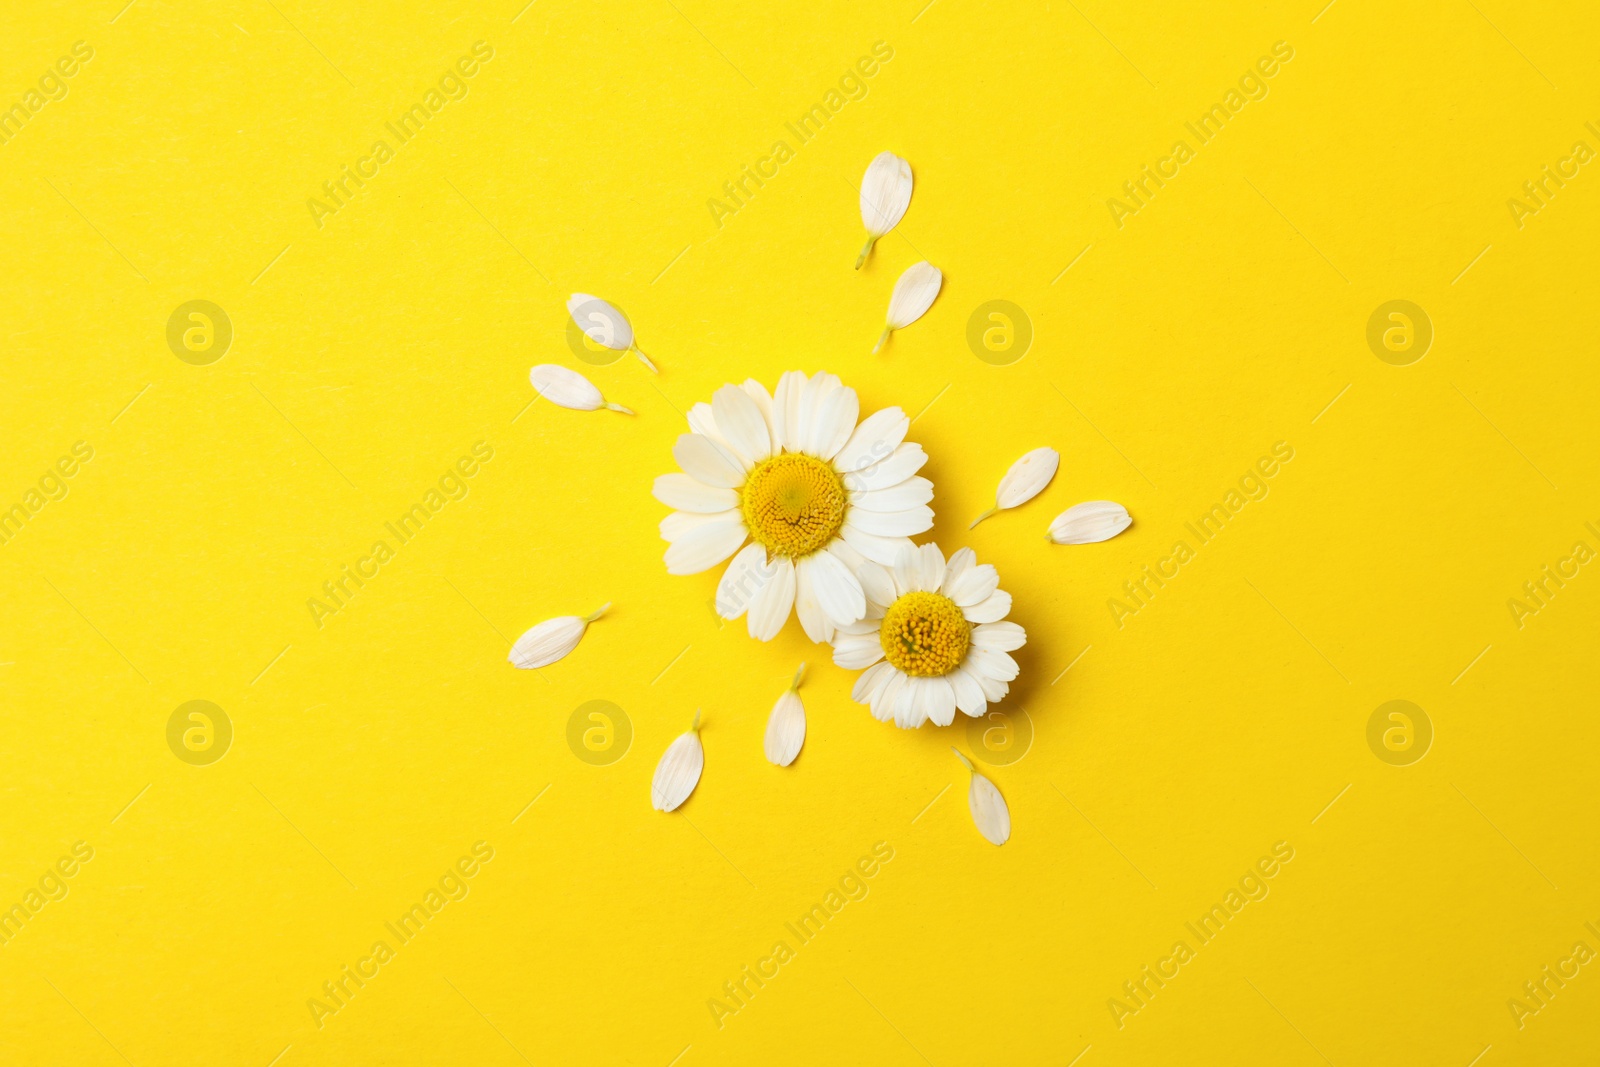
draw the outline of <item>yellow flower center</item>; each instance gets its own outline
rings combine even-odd
[[[825,547],[841,530],[849,501],[842,479],[829,463],[801,453],[782,453],[758,462],[751,470],[742,491],[741,511],[752,538],[774,556],[805,557]]]
[[[888,608],[880,628],[880,644],[889,663],[907,675],[926,677],[944,676],[952,672],[960,665],[970,645],[971,628],[958,605],[948,597],[938,593],[919,591],[902,595]]]

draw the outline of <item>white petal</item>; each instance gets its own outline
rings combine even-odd
[[[897,671],[892,665],[885,661],[880,661],[865,670],[857,679],[853,687],[851,695],[853,700],[862,704],[870,704],[877,693]]]
[[[753,541],[744,547],[730,562],[718,584],[715,601],[716,609],[720,617],[727,620],[739,619],[749,609],[756,595],[771,576],[767,567],[766,549]]]
[[[800,419],[800,451],[813,455],[820,455],[819,445],[823,424],[823,415],[835,392],[843,387],[837,376],[826,372],[819,372],[807,381],[801,392]]]
[[[863,224],[870,235],[880,237],[890,232],[902,218],[909,204],[913,188],[913,179],[909,162],[886,150],[873,159],[866,170],[860,190],[860,205]]]
[[[909,542],[897,553],[889,570],[890,575],[895,585],[897,596],[916,591],[919,571],[919,558],[917,547]]]
[[[806,721],[804,707],[798,692],[791,688],[778,698],[770,714],[765,734],[764,747],[766,758],[772,763],[779,766],[789,766],[797,756],[803,744],[806,731]]]
[[[1060,459],[1058,451],[1048,447],[1042,447],[1029,452],[1014,463],[1000,482],[996,498],[999,508],[1013,508],[1033,498],[1047,486],[1057,471]]]
[[[725,447],[727,443],[723,437],[717,429],[713,411],[710,404],[703,402],[696,402],[691,408],[686,418],[692,432],[700,434],[710,438],[717,443]]]
[[[788,371],[781,376],[774,395],[773,419],[776,442],[782,449],[793,452],[801,451],[803,424],[801,418],[801,399],[808,379],[804,373],[799,371]]]
[[[630,323],[620,310],[607,302],[589,294],[573,293],[567,302],[567,310],[584,334],[595,343],[614,350],[625,351],[633,345],[634,336]]]
[[[923,678],[907,677],[905,683],[896,695],[891,709],[895,724],[904,729],[915,729],[927,721],[931,700],[924,698]]]
[[[780,557],[771,561],[766,569],[762,582],[750,605],[746,627],[751,637],[763,641],[770,641],[780,632],[794,605],[796,582],[793,562],[787,557]]]
[[[821,553],[799,559],[795,565],[796,588],[795,593],[795,609],[805,633],[813,642],[826,643],[832,638],[832,627],[827,614],[822,608],[816,587],[816,560]]]
[[[822,611],[834,626],[850,624],[862,619],[866,609],[864,593],[858,579],[838,557],[827,551],[813,553],[807,560],[812,586]]]
[[[986,599],[975,605],[963,608],[963,615],[967,622],[977,624],[997,622],[1008,615],[1012,605],[1012,596],[1003,590],[997,590]]]
[[[1050,540],[1058,544],[1085,544],[1105,541],[1131,526],[1131,518],[1123,506],[1109,501],[1090,501],[1073,506],[1056,517],[1051,523],[1049,529]]]
[[[961,668],[978,683],[987,702],[991,704],[996,703],[1004,699],[1008,692],[1009,686],[1007,682],[991,677],[978,668],[970,659]]]
[[[1021,647],[1026,643],[1026,635],[1024,629],[1016,623],[1006,621],[982,624],[973,628],[971,643],[973,647],[1004,652],[1009,652]]]
[[[674,811],[692,794],[700,779],[704,763],[704,753],[697,730],[692,730],[681,735],[670,744],[659,761],[653,777],[651,791],[653,808],[666,812]]]
[[[948,726],[953,721],[957,706],[955,692],[947,677],[923,678],[923,699],[928,702],[928,718],[937,726]]]
[[[826,550],[837,557],[853,575],[865,559],[862,555],[841,538],[836,537],[826,546]]]
[[[734,453],[740,457],[747,466],[766,458],[772,452],[769,433],[765,419],[756,403],[741,386],[724,385],[714,393],[712,405],[716,426]]]
[[[715,520],[703,523],[689,530],[671,544],[664,555],[668,574],[685,575],[699,573],[721,562],[734,554],[744,542],[747,534],[742,515],[735,511],[722,516],[706,517]]]
[[[974,822],[981,835],[992,844],[1002,845],[1010,838],[1011,822],[1008,808],[997,788],[990,780],[974,771],[969,789],[969,808]]]
[[[679,435],[673,449],[674,458],[689,476],[708,485],[730,489],[742,486],[745,480],[745,469],[732,454],[708,437],[697,433]]]
[[[915,589],[923,591],[938,591],[945,569],[945,560],[938,546],[930,543],[919,546],[914,570],[915,574]]]
[[[1018,664],[1007,652],[974,646],[969,648],[963,666],[970,670],[975,670],[980,676],[984,676],[1008,683],[1016,678],[1019,672]]]
[[[598,389],[584,376],[568,368],[552,364],[542,364],[530,368],[530,382],[539,395],[557,405],[571,410],[592,411],[606,406],[606,402]]]
[[[976,563],[975,552],[969,547],[963,547],[952,554],[947,562],[945,574],[940,589],[948,594],[949,590],[955,587],[963,574]]]
[[[753,379],[746,379],[742,387],[755,403],[762,414],[768,428],[769,439],[775,452],[781,448],[781,443],[773,429],[773,399],[762,384]]]
[[[891,298],[886,323],[892,329],[902,329],[916,321],[924,315],[938,295],[942,282],[942,272],[925,260],[911,266],[902,274],[896,283]]]
[[[867,533],[852,525],[847,518],[840,535],[843,540],[869,560],[887,566],[891,564],[900,550],[911,542],[905,538],[889,538]]]
[[[876,412],[864,420],[855,428],[847,442],[834,457],[834,465],[846,478],[846,486],[853,488],[850,479],[853,474],[889,458],[900,444],[909,428],[910,421],[899,407],[889,407]],[[866,486],[862,488],[875,488],[880,486]]]
[[[847,513],[846,528],[853,527],[867,533],[883,537],[907,537],[925,532],[932,527],[934,515],[930,508],[920,505],[902,511],[886,513],[853,508]]]
[[[906,510],[932,501],[933,487],[930,480],[914,476],[890,488],[850,493],[849,499],[851,506],[874,512],[893,512]]]
[[[874,632],[863,635],[844,635],[836,634],[833,640],[833,660],[836,665],[847,670],[862,670],[882,660],[884,655],[878,635]]]
[[[577,616],[561,616],[538,624],[519,637],[511,649],[508,660],[519,669],[533,669],[543,667],[562,659],[576,647],[586,631],[588,620]]]
[[[996,590],[998,583],[998,573],[992,564],[983,564],[969,567],[953,582],[947,582],[942,591],[963,608],[975,605],[985,600]]]
[[[830,393],[815,415],[816,424],[812,431],[817,457],[830,461],[851,437],[859,414],[859,401],[853,388],[842,386]]]
[[[869,614],[875,606],[880,614],[897,598],[897,591],[892,577],[882,565],[869,560],[858,567],[856,573],[868,602]]]
[[[675,542],[682,539],[701,527],[711,523],[723,523],[741,514],[735,509],[730,509],[720,512],[707,514],[703,513],[673,512],[663,518],[659,524],[660,533],[663,539],[669,542]]]
[[[872,694],[870,708],[875,719],[884,722],[891,721],[894,717],[894,710],[899,701],[901,692],[908,687],[911,679],[897,669],[890,666],[887,680]]]
[[[853,491],[872,491],[896,486],[912,476],[926,463],[927,458],[920,445],[915,443],[905,443],[896,447],[891,455],[887,458],[844,474],[844,482],[847,489]]]
[[[987,707],[987,701],[979,682],[963,668],[959,668],[946,677],[952,687],[958,709],[970,717],[981,717]]]
[[[684,473],[669,473],[657,477],[653,484],[653,496],[666,506],[683,511],[702,514],[721,512],[739,506],[739,495],[731,488],[706,485]]]

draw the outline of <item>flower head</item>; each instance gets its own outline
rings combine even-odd
[[[889,565],[913,535],[932,527],[931,482],[915,475],[927,459],[919,445],[902,442],[910,422],[897,406],[882,410],[859,422],[857,395],[833,374],[784,373],[774,395],[754,380],[718,388],[710,404],[697,403],[687,416],[692,432],[679,437],[673,452],[684,472],[656,478],[653,495],[675,511],[661,522],[662,537],[671,543],[664,557],[670,574],[698,574],[733,556],[717,588],[716,610],[723,619],[746,616],[750,635],[771,641],[794,610],[812,641],[827,641],[837,627],[858,622],[868,608],[856,569],[867,560]]]
[[[978,565],[972,549],[963,547],[947,561],[936,545],[904,547],[890,569],[867,560],[856,571],[868,604],[863,620],[840,628],[833,641],[835,664],[846,669],[864,669],[851,692],[856,702],[869,705],[875,718],[912,729],[931,719],[937,725],[949,725],[957,709],[972,717],[982,717],[989,703],[1003,699],[1020,668],[1009,654],[1027,640],[1022,626],[1004,620],[1011,607],[1011,596],[998,589],[998,575],[993,565]]]

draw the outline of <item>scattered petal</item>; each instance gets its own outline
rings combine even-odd
[[[974,520],[969,529],[1001,510],[1014,508],[1038,495],[1049,483],[1057,471],[1060,459],[1058,451],[1048,447],[1041,447],[1027,453],[1014,463],[1001,480],[996,497],[996,506]]]
[[[989,779],[978,773],[971,762],[957,750],[951,749],[972,774],[968,797],[969,807],[974,823],[982,836],[994,845],[1002,845],[1010,838],[1011,822],[1008,808],[997,788]]]
[[[534,669],[546,666],[560,660],[574,650],[584,635],[589,624],[601,617],[610,606],[609,602],[588,617],[566,616],[549,619],[526,631],[514,644],[507,658],[518,669]]]
[[[892,293],[884,331],[872,351],[874,355],[880,350],[892,331],[905,328],[922,317],[937,297],[942,284],[942,272],[926,260],[910,266],[898,279]]]
[[[701,776],[704,762],[704,754],[699,735],[700,713],[697,711],[691,730],[681,735],[670,744],[659,761],[653,777],[651,791],[653,808],[660,811],[670,812],[676,809],[693,793]]]
[[[577,372],[561,366],[552,364],[543,364],[530,368],[530,381],[538,394],[559,406],[573,410],[590,411],[603,408],[631,415],[632,411],[626,407],[606,402],[598,389],[582,375]]]
[[[901,220],[909,204],[913,188],[912,172],[908,162],[889,151],[884,151],[874,158],[866,170],[860,190],[860,205],[863,224],[869,236],[858,257],[856,269],[861,269],[877,240],[891,231]]]
[[[1124,506],[1108,501],[1090,501],[1073,506],[1056,517],[1050,524],[1048,539],[1057,544],[1087,544],[1105,541],[1121,533],[1131,525],[1131,518]]]
[[[806,729],[805,711],[798,690],[805,673],[805,664],[802,663],[796,672],[790,688],[778,698],[769,717],[765,735],[764,746],[766,758],[773,764],[786,767],[794,761],[803,745]]]
[[[650,371],[660,373],[655,365],[637,345],[630,322],[619,309],[607,302],[590,294],[573,293],[566,304],[570,316],[584,334],[594,343],[616,351],[633,351]]]

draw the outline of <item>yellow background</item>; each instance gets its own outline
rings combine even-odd
[[[1519,630],[1506,602],[1600,523],[1593,320],[1600,186],[1593,162],[1519,229],[1505,203],[1600,124],[1599,17],[1582,3],[1147,5],[1075,2],[536,3],[97,0],[8,6],[0,22],[0,103],[19,97],[79,39],[95,56],[0,152],[1,507],[17,502],[77,440],[95,456],[1,551],[0,907],[14,904],[79,839],[96,854],[0,953],[0,1061],[49,1064],[994,1063],[1556,1064],[1578,1062],[1600,1038],[1600,966],[1591,963],[1520,1029],[1506,1003],[1600,924],[1594,649],[1600,587],[1592,562]],[[666,576],[650,492],[689,406],[725,382],[798,368],[839,372],[871,409],[900,404],[931,459],[937,541],[996,563],[1030,639],[1009,701],[1036,730],[1025,758],[987,771],[1011,805],[1015,836],[999,850],[978,838],[965,808],[964,727],[896,731],[848,700],[850,679],[791,625],[765,646],[708,610],[717,574]],[[319,1030],[306,1004],[480,839],[496,853],[452,903]],[[1106,605],[1279,440],[1295,459],[1139,613],[1118,627]],[[305,604],[479,440],[495,458],[320,630]],[[1269,888],[1120,1029],[1107,1005],[1280,840],[1296,851]],[[319,229],[305,205],[481,39],[495,54],[428,126]],[[1105,205],[1280,40],[1295,57],[1120,230]],[[880,840],[895,858],[737,1014],[717,1025],[707,1005]],[[664,373],[581,363],[566,344],[564,299],[596,292],[623,306]],[[856,182],[884,148],[911,160],[917,189],[904,223],[859,274]],[[536,675],[506,665],[509,641],[536,621],[615,603],[572,656]],[[680,815],[650,810],[654,760],[702,707],[707,771]],[[1042,498],[966,532],[1010,461],[1044,443],[1061,450],[1061,471]],[[167,316],[191,298],[223,306],[236,334],[220,362],[191,367],[166,347]],[[1424,307],[1436,336],[1421,362],[1391,367],[1366,346],[1367,317],[1392,298]],[[967,348],[967,318],[992,298],[1025,308],[1037,335],[1025,359],[992,367]],[[221,762],[190,767],[166,746],[167,718],[192,698],[221,705],[236,733]],[[1367,747],[1367,718],[1391,698],[1424,708],[1436,736],[1421,762],[1391,767]],[[593,698],[624,708],[635,738],[620,762],[591,767],[567,749],[568,715]],[[932,312],[869,358],[894,277],[922,257],[947,272]],[[529,366],[575,366],[638,417],[530,406]],[[787,771],[761,758],[765,714],[804,659],[808,743]],[[1048,519],[1088,498],[1124,502],[1136,525],[1096,547],[1045,545]],[[895,54],[809,144],[784,130],[879,40]],[[719,230],[705,202],[782,138],[795,157]]]

